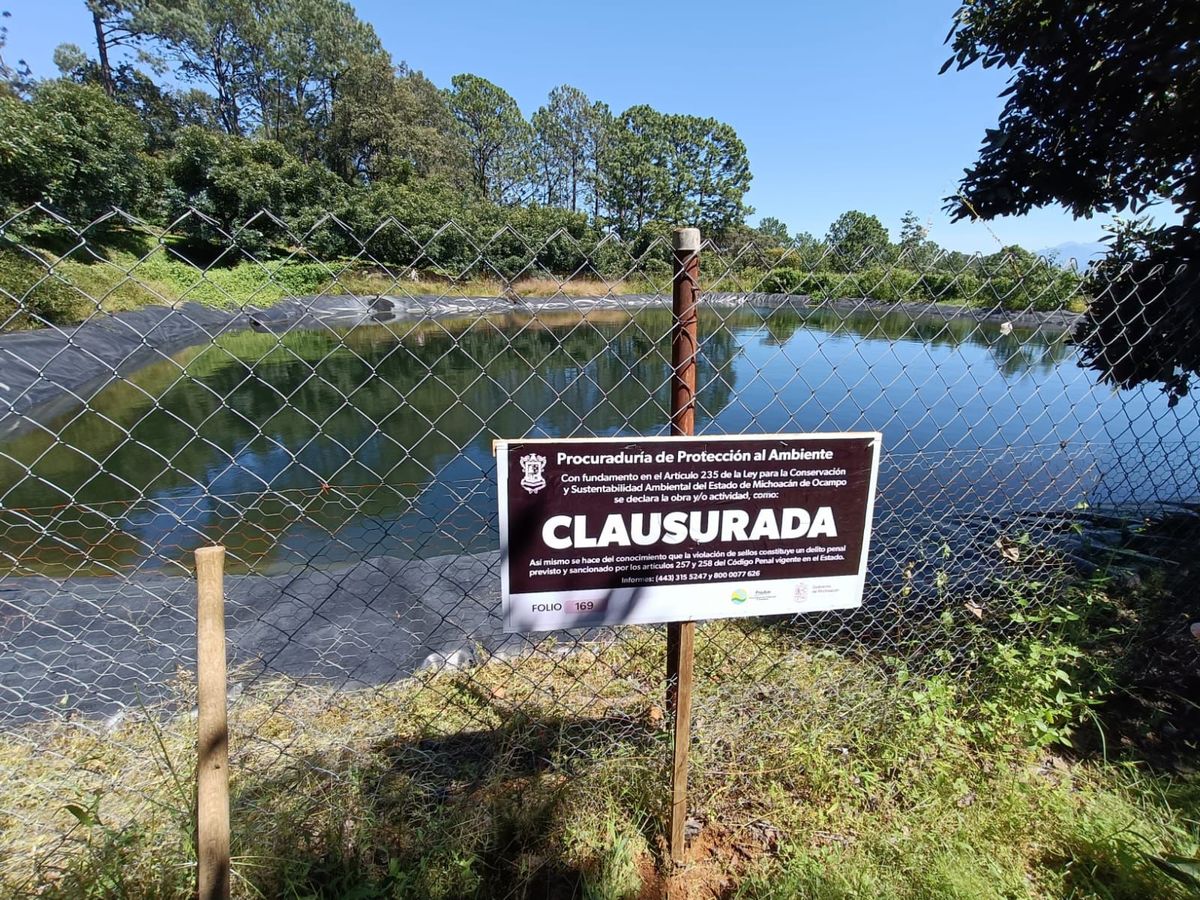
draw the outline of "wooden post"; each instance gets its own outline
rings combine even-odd
[[[230,895],[230,843],[226,658],[223,585],[224,546],[210,546],[195,550],[198,593],[197,618],[198,749],[197,784],[198,900],[227,900]]]
[[[673,328],[672,340],[671,419],[671,435],[694,435],[696,383],[697,331],[697,302],[699,291],[699,271],[700,231],[694,228],[682,228],[674,231]],[[684,827],[687,811],[688,752],[690,740],[695,622],[668,623],[667,640],[667,706],[674,720],[669,848],[672,861],[678,865],[685,861]]]

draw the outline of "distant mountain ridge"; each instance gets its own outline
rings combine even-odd
[[[1064,268],[1070,266],[1073,259],[1080,270],[1086,269],[1091,262],[1105,255],[1109,249],[1109,245],[1100,241],[1090,242],[1082,242],[1070,241],[1037,251],[1038,255],[1052,260]]]

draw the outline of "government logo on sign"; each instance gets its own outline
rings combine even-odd
[[[523,474],[520,484],[528,493],[535,494],[547,486],[544,476],[544,471],[547,461],[545,457],[536,453],[531,453],[520,457],[519,463],[522,468]]]

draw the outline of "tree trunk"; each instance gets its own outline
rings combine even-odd
[[[102,86],[107,96],[111,98],[115,96],[115,85],[108,53],[108,42],[104,32],[103,22],[97,9],[93,9],[92,16],[95,31]]]

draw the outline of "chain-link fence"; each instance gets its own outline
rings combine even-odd
[[[165,895],[190,882],[196,593],[191,551],[212,542],[225,545],[236,892],[275,895],[300,866],[376,866],[396,893],[462,895],[478,883],[481,858],[512,885],[547,883],[547,861],[526,839],[531,820],[551,830],[563,804],[607,803],[589,785],[606,776],[649,812],[633,829],[653,843],[667,799],[663,629],[649,626],[524,636],[500,630],[493,438],[667,434],[670,417],[670,235],[537,234],[458,223],[416,229],[388,219],[367,233],[325,216],[300,235],[267,212],[236,228],[193,211],[164,229],[118,213],[82,226],[35,207],[4,223],[0,262],[0,800],[0,885],[32,893],[82,877],[128,878],[143,843],[160,849],[151,877]],[[864,730],[890,715],[889,688],[920,673],[969,684],[986,667],[988,641],[1034,632],[1096,543],[1124,523],[1198,498],[1197,408],[1148,386],[1116,391],[1080,360],[1093,286],[1076,271],[1010,248],[985,257],[946,253],[919,242],[906,246],[766,240],[752,233],[702,245],[698,435],[881,430],[884,441],[865,600],[860,610],[703,624],[698,632],[692,766],[695,828],[719,816],[767,846],[778,840],[770,791],[800,789],[788,742],[825,746],[833,723],[854,718]]]

